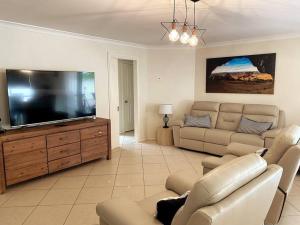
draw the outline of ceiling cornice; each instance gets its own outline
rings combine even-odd
[[[241,39],[230,41],[221,42],[209,43],[204,46],[199,46],[200,50],[202,48],[207,48],[218,47],[234,45],[247,44],[262,42],[273,41],[280,40],[284,40],[300,38],[300,33],[289,33],[291,34],[277,35],[267,36],[256,38]]]
[[[36,32],[55,35],[60,35],[60,36],[76,38],[78,39],[99,42],[109,44],[121,45],[124,46],[138,48],[147,48],[147,46],[146,45],[129,42],[122,41],[105,38],[100,37],[91,35],[88,35],[77,33],[65,31],[49,28],[42,27],[31,25],[19,23],[8,21],[0,20],[0,26],[5,27],[11,27],[22,30]]]
[[[66,37],[70,37],[80,39],[115,45],[119,45],[129,47],[144,49],[163,49],[192,50],[206,48],[219,47],[232,45],[247,44],[261,42],[271,41],[300,38],[300,33],[296,33],[280,35],[264,36],[265,37],[256,38],[242,39],[230,41],[210,43],[208,43],[204,46],[199,46],[195,48],[187,46],[161,45],[147,45],[117,40],[99,37],[99,36],[88,35],[49,28],[48,28],[31,25],[19,23],[8,21],[0,20],[0,27],[12,27],[18,29],[27,31],[43,33],[47,34],[58,35]]]

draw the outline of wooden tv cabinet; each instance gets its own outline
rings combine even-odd
[[[48,174],[49,174],[84,163],[100,158],[105,157],[109,160],[111,159],[111,133],[110,120],[99,118],[94,119],[88,119],[75,121],[29,128],[24,128],[16,130],[12,130],[0,135],[0,193],[5,192],[7,186],[15,184]]]

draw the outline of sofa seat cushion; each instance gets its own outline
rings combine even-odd
[[[205,142],[217,144],[222,145],[228,145],[230,142],[231,135],[235,133],[234,132],[225,130],[217,129],[207,129],[205,133]]]
[[[205,158],[202,162],[202,165],[203,167],[211,170],[224,164],[238,157],[230,154],[227,155],[222,156],[224,157],[209,157]]]
[[[144,199],[138,202],[139,206],[146,212],[150,215],[154,216],[156,213],[156,208],[157,202],[164,198],[172,197],[176,197],[180,196],[176,193],[175,192],[167,190],[152,196]]]
[[[206,128],[192,127],[184,127],[180,129],[180,137],[185,139],[196,140],[204,141],[204,139],[205,133],[207,129]]]
[[[259,146],[263,147],[264,145],[264,141],[261,136],[254,134],[236,133],[234,133],[231,137],[231,142],[235,142],[245,144],[257,146]]]

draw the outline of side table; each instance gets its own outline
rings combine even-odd
[[[173,143],[173,135],[172,128],[165,128],[159,127],[157,130],[157,143],[160,145],[166,146],[170,146],[173,145],[174,141]]]

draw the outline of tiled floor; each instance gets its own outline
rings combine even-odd
[[[166,178],[169,174],[177,171],[184,170],[201,175],[202,173],[201,162],[207,155],[188,151],[180,150],[173,147],[164,147],[151,143],[134,144],[130,140],[121,146],[123,147],[113,151],[113,159],[110,161],[100,160],[56,174],[38,179],[9,188],[7,192],[0,196],[0,225],[95,225],[100,223],[95,211],[96,203],[112,198],[126,197],[135,200],[139,200],[152,195],[164,189],[164,185]],[[287,203],[280,225],[291,225],[300,224],[300,177],[297,177],[295,184]]]

